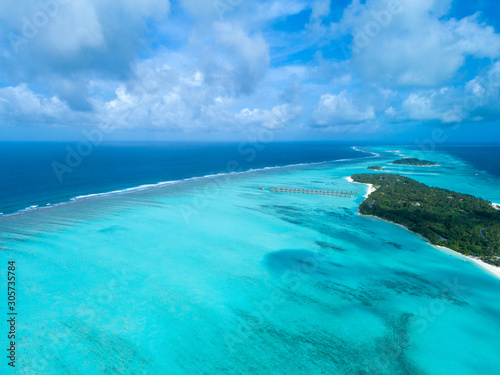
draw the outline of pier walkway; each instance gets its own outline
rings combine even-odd
[[[302,189],[284,188],[276,187],[278,188],[274,188],[270,189],[270,191],[275,192],[296,193],[303,194],[311,194],[324,195],[337,196],[349,198],[355,197],[351,194],[358,194],[358,192],[356,191],[334,191],[316,190]]]

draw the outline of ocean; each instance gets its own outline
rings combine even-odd
[[[482,145],[478,146],[448,146],[446,147],[442,146],[438,149],[468,162],[475,168],[479,170],[483,173],[485,172],[500,178],[500,146]]]
[[[388,164],[396,158],[416,156],[421,151],[405,146],[351,148],[330,144],[268,145],[249,164],[235,145],[180,146],[174,151],[157,146],[133,150],[129,145],[104,147],[88,156],[61,184],[46,165],[65,158],[64,146],[54,144],[37,146],[54,150],[51,155],[25,147],[26,153],[2,149],[3,158],[11,164],[2,175],[2,208],[9,213],[32,205],[71,201],[53,207],[0,217],[0,264],[16,261],[18,329],[16,374],[293,374],[495,374],[500,366],[500,298],[500,281],[461,255],[438,250],[407,230],[378,219],[358,216],[357,209],[368,187],[346,181],[349,175],[366,172],[367,165],[385,165],[383,173],[399,173],[428,184],[468,193],[500,203],[499,175],[475,152],[439,150],[425,154],[427,160],[437,161],[440,166],[423,168]],[[272,187],[357,191],[353,198],[271,192]],[[179,182],[72,200],[80,195],[97,194],[165,181]],[[242,173],[226,173],[229,160],[240,167]],[[176,169],[176,161],[190,166]],[[34,185],[21,189],[28,180]]]
[[[325,142],[295,143],[268,143],[264,140],[256,140],[243,143],[210,144],[194,143],[109,143],[85,148],[76,143],[26,143],[6,142],[0,143],[0,213],[9,214],[30,210],[48,205],[52,205],[91,195],[122,191],[129,189],[139,189],[147,185],[166,183],[216,174],[304,163],[312,163],[363,157],[367,155],[348,147]]]

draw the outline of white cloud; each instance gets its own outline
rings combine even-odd
[[[411,86],[434,87],[450,81],[464,64],[467,56],[495,58],[500,57],[500,35],[496,34],[493,28],[481,22],[479,13],[459,20],[451,19],[447,21],[440,18],[449,10],[450,0],[400,0],[400,8],[391,7],[395,0],[372,0],[362,4],[356,0],[346,9],[340,22],[331,25],[333,35],[353,34],[352,60],[356,68],[370,80],[403,86]]]
[[[331,1],[329,0],[317,0],[313,2],[312,6],[311,19],[314,20],[320,19],[329,14]]]
[[[166,130],[180,130],[189,132],[202,131],[244,131],[262,127],[273,129],[282,129],[293,123],[301,113],[300,106],[289,104],[277,104],[270,107],[236,110],[248,97],[241,98],[238,92],[231,92],[222,82],[205,79],[204,74],[198,70],[196,65],[187,70],[183,60],[166,64],[164,60],[169,59],[169,55],[165,54],[151,61],[146,61],[136,67],[135,78],[126,84],[120,84],[115,90],[114,97],[106,102],[93,102],[100,122],[112,128],[140,128]],[[273,101],[279,101],[278,93]],[[181,64],[181,69],[175,66]]]
[[[462,122],[464,118],[463,108],[458,105],[452,105],[448,101],[446,106],[441,106],[434,101],[438,93],[434,91],[423,95],[412,93],[408,97],[403,103],[400,111],[396,111],[393,107],[389,107],[385,113],[390,120],[405,121],[411,120],[418,121],[438,121],[445,124]]]
[[[14,87],[10,87],[0,88],[0,117],[2,124],[6,124],[32,122],[36,125],[36,123],[59,123],[61,118],[68,118],[70,112],[66,105],[56,97],[47,98],[43,95],[32,92],[25,84]]]
[[[271,20],[280,19],[297,14],[311,6],[309,2],[305,0],[272,0],[268,1],[264,1],[255,4],[256,6],[255,11],[249,12],[247,7],[246,12],[242,18],[246,18],[250,23],[265,23]]]
[[[99,21],[96,9],[92,3],[85,1],[74,0],[62,6],[59,12],[55,13],[45,29],[41,29],[36,37],[39,39],[37,42],[45,48],[49,48],[52,54],[72,55],[85,48],[93,48],[98,49],[105,48],[106,44],[103,32],[103,27]],[[63,39],[60,35],[64,35]]]
[[[250,110],[247,108],[243,109],[240,113],[235,116],[236,121],[241,121],[245,124],[257,124],[269,129],[280,129],[285,127],[289,123],[297,118],[301,112],[301,107],[288,104],[283,104],[272,108],[271,110],[264,110],[258,109]]]
[[[4,51],[0,59],[0,79],[6,79],[13,85],[34,82],[38,85],[42,85],[66,102],[75,110],[90,109],[87,87],[88,81],[97,77],[108,79],[124,78],[131,73],[133,65],[142,47],[148,19],[160,19],[166,16],[170,8],[168,0],[147,0],[139,2],[128,0],[105,2],[94,0],[46,0],[42,1],[24,0],[22,5],[10,2],[3,2],[0,14],[0,35],[7,36],[0,39],[0,49]]]
[[[403,102],[399,111],[392,106],[384,112],[390,121],[415,121],[430,122],[435,121],[445,124],[498,120],[500,116],[498,105],[500,101],[500,62],[496,62],[485,71],[474,78],[461,87],[456,88],[450,87],[444,87],[438,90],[434,89],[421,91],[417,93],[411,93]]]
[[[466,17],[458,21],[453,19],[446,23],[447,28],[456,36],[456,43],[455,47],[459,53],[471,55],[480,58],[496,58],[500,57],[500,35],[496,34],[494,28],[480,21],[480,14],[477,13],[471,16]]]
[[[208,1],[192,0],[180,0],[181,7],[189,14],[194,17],[204,27],[213,22],[223,22],[236,20],[241,24],[249,27],[253,25],[258,27],[273,20],[282,18],[299,13],[310,6],[306,0],[272,0],[249,2],[242,0],[212,0]]]
[[[312,117],[316,126],[327,126],[343,124],[353,124],[375,119],[375,114],[374,107],[370,105],[364,107],[360,105],[354,104],[352,98],[348,97],[345,90],[337,95],[327,94],[322,95],[315,109]]]
[[[329,0],[277,0],[250,2],[226,2],[233,7],[220,18],[212,1],[183,0],[171,15],[169,0],[119,0],[112,2],[93,0],[72,0],[54,10],[49,22],[19,46],[19,53],[15,53],[7,38],[0,38],[0,80],[8,87],[0,88],[0,114],[4,123],[56,124],[61,127],[70,124],[95,126],[101,124],[124,129],[155,129],[192,132],[246,131],[263,127],[273,129],[296,129],[300,123],[329,132],[377,129],[378,124],[387,120],[391,123],[408,121],[452,123],[499,119],[500,85],[500,37],[491,26],[484,23],[480,13],[457,19],[448,17],[451,0],[401,0],[399,8],[388,5],[396,0],[353,0],[339,22],[327,25],[331,9],[339,6]],[[23,0],[23,7],[7,1],[0,2],[0,36],[13,32],[22,36],[23,16],[31,22],[40,5],[36,0]],[[344,60],[335,52],[341,40],[348,40],[353,34],[355,54]],[[311,10],[309,19],[294,16],[305,10]],[[464,83],[464,71],[475,78]]]
[[[255,84],[263,78],[267,70],[269,64],[270,58],[267,44],[262,36],[258,34],[250,37],[239,25],[228,23],[215,23],[215,37],[221,47],[226,52],[223,57],[219,55],[219,58],[224,60],[221,65],[225,65],[226,69],[232,71],[234,84],[242,91],[248,93],[254,88]]]

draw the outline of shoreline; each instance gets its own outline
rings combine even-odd
[[[494,209],[499,210],[500,210],[500,204],[498,203],[491,203]]]
[[[378,219],[383,221],[400,227],[416,235],[433,247],[441,251],[456,257],[461,258],[465,261],[469,261],[473,263],[484,271],[500,280],[500,267],[495,266],[485,262],[476,257],[471,256],[467,256],[447,247],[431,243],[429,239],[418,233],[412,231],[404,225],[397,223],[372,215],[365,215],[361,214],[358,207],[358,214],[363,217]],[[365,196],[366,199],[375,190],[372,184],[369,184],[354,182],[350,176],[346,178],[349,182],[367,185],[369,186],[369,192]],[[492,203],[496,209],[500,209],[500,204]]]
[[[412,231],[404,225],[380,218],[376,216],[372,215],[363,215],[358,210],[358,214],[363,217],[372,218],[380,220],[400,227],[416,235],[433,247],[441,251],[451,255],[458,258],[461,258],[465,261],[469,261],[473,263],[491,275],[500,280],[500,267],[495,266],[485,262],[480,259],[476,257],[471,256],[467,256],[447,247],[431,243],[427,238],[420,234]]]
[[[370,197],[368,196],[370,195],[377,190],[372,184],[359,183],[354,181],[351,176],[347,176],[349,177],[345,177],[348,182],[353,183],[366,185],[368,186],[368,190],[366,194],[363,196],[366,198]]]

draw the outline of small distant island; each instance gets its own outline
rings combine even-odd
[[[391,174],[356,174],[351,177],[354,182],[372,184],[376,189],[359,207],[360,213],[364,215],[372,215],[402,225],[428,239],[432,244],[444,246],[465,255],[475,256],[487,263],[500,266],[500,211],[494,208],[490,202],[473,196],[435,187],[430,187],[407,177]]]
[[[402,159],[396,160],[392,162],[392,164],[399,165],[421,166],[436,166],[437,164],[438,163],[429,161],[425,160],[421,160],[416,158],[404,158]]]
[[[383,166],[369,166],[365,169],[370,170],[374,170],[379,171],[383,169]]]

